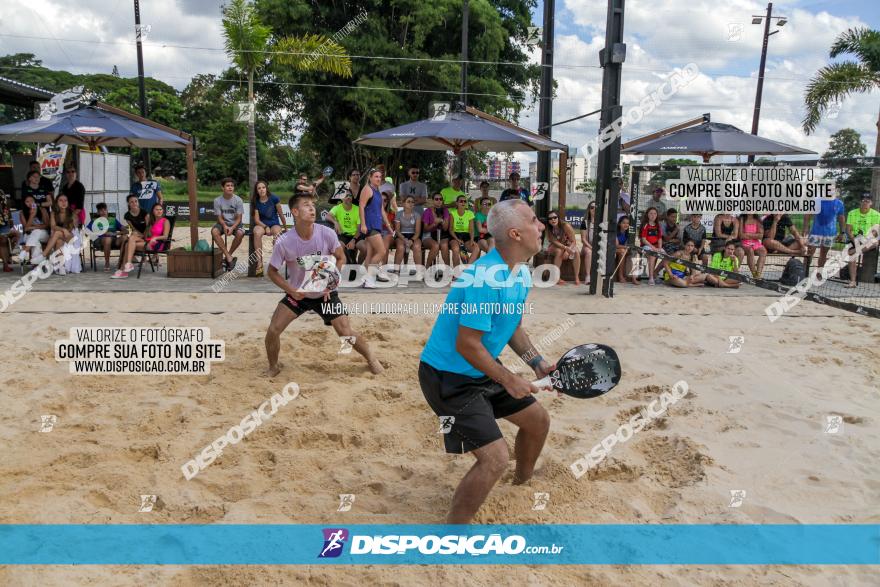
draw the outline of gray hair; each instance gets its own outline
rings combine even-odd
[[[487,220],[487,230],[495,239],[499,243],[505,243],[508,239],[508,230],[512,228],[519,228],[522,223],[522,219],[517,211],[520,206],[529,206],[524,201],[517,199],[511,199],[502,201],[493,206],[488,215]]]

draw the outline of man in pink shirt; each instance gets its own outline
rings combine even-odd
[[[326,325],[331,325],[339,336],[353,342],[352,347],[367,360],[371,372],[377,374],[383,372],[383,367],[373,355],[365,339],[351,328],[349,318],[337,293],[335,284],[323,291],[307,291],[303,288],[308,272],[298,259],[315,255],[322,256],[334,256],[337,268],[345,264],[344,251],[333,229],[316,223],[315,195],[311,193],[301,192],[290,198],[289,207],[295,221],[294,228],[280,237],[275,244],[269,263],[268,278],[285,292],[285,296],[279,303],[275,310],[265,337],[265,345],[269,364],[266,374],[271,378],[281,372],[282,364],[278,361],[281,334],[291,322],[304,313],[312,311],[319,315]],[[288,271],[288,280],[284,279],[279,270],[286,263]]]

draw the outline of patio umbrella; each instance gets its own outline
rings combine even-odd
[[[93,148],[100,146],[156,148],[185,148],[189,141],[174,134],[158,129],[101,109],[94,105],[83,105],[74,110],[40,119],[33,119],[0,126],[0,140],[9,141],[74,144]]]
[[[815,152],[747,133],[731,125],[711,122],[706,122],[697,126],[676,131],[665,136],[642,143],[622,150],[625,154],[659,154],[663,155],[682,154],[697,154],[702,156],[706,164],[713,155],[790,155],[815,154]]]
[[[452,151],[456,154],[466,150],[504,152],[566,150],[567,146],[493,117],[484,118],[472,111],[455,110],[444,115],[364,135],[353,142],[361,145],[391,148],[402,148],[418,150],[429,150]]]

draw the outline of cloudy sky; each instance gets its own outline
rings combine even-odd
[[[714,120],[750,130],[761,47],[762,26],[751,25],[752,14],[764,14],[767,5],[751,0],[631,0],[626,4],[625,35],[628,51],[624,68],[623,103],[625,111],[658,87],[672,71],[694,62],[701,75],[635,125],[624,130],[624,140],[709,112]],[[844,127],[856,128],[872,152],[875,139],[880,92],[856,96],[842,103],[838,117],[824,120],[815,135],[805,136],[800,128],[804,87],[813,73],[827,63],[828,48],[840,32],[857,25],[880,29],[880,13],[874,0],[785,0],[774,4],[774,14],[787,17],[788,23],[770,39],[760,127],[761,135],[823,152],[830,134]],[[75,72],[110,72],[115,64],[123,76],[136,75],[132,2],[125,0],[76,0],[74,11],[72,0],[1,0],[0,5],[0,53],[33,52],[48,66]],[[152,26],[144,48],[146,73],[181,90],[195,73],[219,73],[228,63],[222,48],[219,0],[142,0],[142,23]],[[601,78],[597,52],[604,44],[605,0],[557,0],[555,74],[559,87],[553,110],[554,122],[595,110],[600,106]],[[554,129],[554,138],[578,148],[596,135],[598,123],[593,117]],[[528,128],[537,128],[537,112],[526,112],[520,122]],[[540,1],[532,19],[540,26],[543,10]]]

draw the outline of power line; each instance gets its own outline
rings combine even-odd
[[[424,62],[457,64],[465,63],[472,65],[499,65],[527,67],[544,67],[541,63],[473,60],[466,60],[447,58],[356,55],[347,55],[352,59]],[[0,33],[0,37],[18,38],[25,39],[62,41],[93,44],[122,45],[133,46],[135,42],[119,41],[102,41],[78,39],[69,39]],[[226,53],[226,48],[196,46],[172,44],[144,43],[145,46],[153,48],[169,48],[187,50],[198,50],[220,52]],[[267,51],[243,50],[241,52],[256,52],[271,55],[275,54],[297,56],[314,56],[314,52]],[[602,68],[598,65],[576,64],[566,64],[554,64],[554,68],[565,69],[593,69],[600,72]],[[669,68],[664,69],[629,65],[626,70],[656,73],[671,73]],[[752,75],[746,75],[724,72],[699,72],[716,77],[722,76],[753,79]],[[787,77],[765,76],[764,80],[802,81],[811,79],[808,77]],[[849,82],[827,82],[845,84]]]

